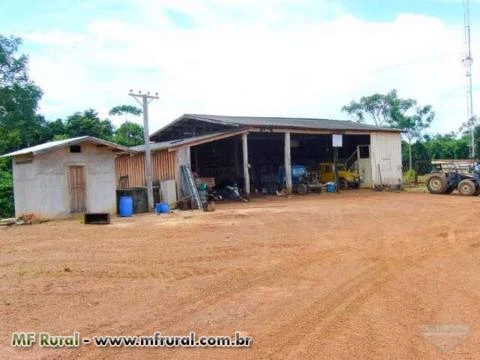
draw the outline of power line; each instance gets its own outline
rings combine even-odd
[[[399,67],[410,66],[420,65],[427,64],[435,60],[440,60],[454,56],[460,56],[458,51],[456,52],[446,53],[430,57],[426,57],[421,59],[400,63],[389,65],[384,66],[372,69],[368,72],[373,72],[387,70]],[[479,51],[480,47],[472,49],[472,53],[474,51]]]

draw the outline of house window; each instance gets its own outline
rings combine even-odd
[[[71,145],[70,148],[70,153],[81,153],[81,146],[79,145]]]

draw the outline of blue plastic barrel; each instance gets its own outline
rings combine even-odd
[[[326,186],[326,191],[330,193],[334,193],[336,190],[336,184],[334,183],[327,183]]]
[[[133,198],[130,196],[122,196],[120,197],[119,208],[119,215],[122,217],[128,217],[132,216],[133,212]]]
[[[157,203],[156,206],[156,210],[157,214],[164,214],[169,212],[169,205],[166,203]]]

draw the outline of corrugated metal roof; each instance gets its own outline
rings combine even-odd
[[[347,120],[335,120],[329,119],[307,118],[272,117],[233,116],[213,115],[190,114],[185,114],[184,117],[199,120],[212,121],[227,125],[251,126],[270,127],[299,127],[312,129],[331,130],[359,130],[390,131],[401,132],[397,129],[379,127]]]
[[[239,127],[246,126],[260,128],[295,128],[300,129],[342,131],[401,132],[401,130],[397,129],[381,127],[360,123],[348,120],[339,120],[312,118],[269,117],[253,116],[231,116],[217,115],[195,114],[184,114],[184,115],[163,127],[150,136],[155,137],[166,130],[171,126],[183,120],[194,120],[208,122],[228,126]]]
[[[41,144],[26,148],[6,154],[5,154],[0,157],[12,157],[16,156],[29,154],[36,155],[52,151],[59,148],[66,146],[78,144],[86,141],[91,142],[102,145],[122,151],[131,152],[131,150],[127,147],[116,144],[105,140],[99,139],[95,137],[89,136],[82,136],[63,140],[53,141]]]
[[[181,139],[177,139],[169,141],[155,143],[151,143],[150,146],[151,151],[157,151],[177,148],[188,145],[196,145],[214,140],[218,140],[248,132],[248,129],[235,129],[230,131],[217,132],[210,134],[199,136]],[[129,148],[135,151],[141,152],[145,151],[145,145],[144,144],[136,146]]]

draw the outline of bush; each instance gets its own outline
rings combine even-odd
[[[403,176],[404,183],[412,183],[416,182],[416,174],[415,170],[412,169],[405,172]]]
[[[6,170],[0,170],[0,218],[10,217],[14,217],[14,203],[13,184],[12,175],[10,171]]]

